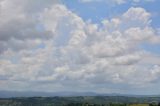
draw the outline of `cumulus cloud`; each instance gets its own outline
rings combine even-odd
[[[151,53],[140,48],[141,44],[145,42],[150,43],[160,43],[152,39],[159,39],[155,29],[151,27],[151,14],[144,9],[139,7],[136,8],[132,7],[128,9],[125,13],[118,17],[113,18],[109,20],[107,19],[103,20],[101,25],[90,22],[85,22],[82,18],[71,11],[57,1],[52,2],[48,0],[43,8],[40,4],[35,8],[40,8],[36,11],[34,6],[38,4],[31,0],[30,2],[23,0],[25,3],[20,0],[4,0],[0,2],[1,11],[2,13],[0,17],[0,45],[0,82],[1,84],[0,89],[8,89],[4,82],[9,83],[11,87],[16,83],[22,83],[26,87],[19,86],[19,89],[29,90],[29,86],[33,86],[31,90],[36,89],[35,84],[40,87],[43,87],[42,84],[52,87],[45,90],[48,90],[56,88],[60,90],[64,90],[63,87],[67,89],[68,87],[74,88],[85,89],[90,86],[87,90],[90,89],[95,90],[97,85],[107,89],[107,85],[118,87],[119,84],[132,87],[146,87],[159,79],[159,65],[160,61]],[[18,7],[16,6],[17,2],[23,4]],[[32,3],[33,7],[28,8]],[[152,59],[152,62],[148,59]]]
[[[0,31],[1,33],[0,38],[1,44],[0,49],[0,53],[5,52],[3,51],[7,49],[11,49],[20,48],[18,49],[24,48],[29,46],[31,46],[26,44],[29,44],[24,42],[30,42],[31,45],[36,46],[37,44],[38,39],[47,39],[51,37],[52,36],[50,32],[51,31],[41,30],[41,31],[39,30],[41,26],[40,24],[39,26],[39,21],[37,20],[39,12],[42,11],[43,6],[49,6],[49,3],[54,3],[54,4],[58,2],[57,0],[52,0],[54,1],[48,0],[45,2],[41,0],[39,2],[39,3],[33,1],[19,0],[11,0],[13,1],[7,0],[2,0],[4,1],[0,1],[0,13],[1,11],[0,18]],[[20,47],[14,47],[14,45],[18,46],[22,46]],[[19,4],[19,6],[16,5]],[[41,29],[43,29],[42,27]],[[42,4],[44,5],[41,5]],[[23,46],[25,47],[22,47]]]

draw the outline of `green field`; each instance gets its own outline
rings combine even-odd
[[[149,106],[149,104],[129,104],[129,106]]]

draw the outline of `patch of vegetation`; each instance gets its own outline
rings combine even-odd
[[[0,99],[0,106],[160,106],[160,104],[157,104],[160,102],[160,98],[158,97],[132,97],[114,96],[97,96],[93,97],[39,97],[21,98],[12,98]]]

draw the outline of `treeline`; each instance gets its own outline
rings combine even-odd
[[[139,98],[133,97],[120,97],[116,96],[112,97],[99,96],[95,97],[40,97],[22,98],[9,98],[4,99],[0,98],[0,106],[160,106],[160,98],[158,97],[137,97]]]
[[[114,103],[104,104],[98,103],[100,104],[88,103],[82,103],[84,102],[80,103],[66,103],[68,104],[64,103],[58,103],[60,104],[56,103],[52,103],[42,102],[37,103],[39,102],[22,102],[8,101],[2,101],[4,102],[0,101],[0,106],[160,106],[160,103],[151,103],[145,104],[147,103],[143,104],[133,104],[119,103]]]
[[[101,104],[87,103],[70,103],[65,106],[127,106],[127,104],[123,103],[115,103],[105,104]],[[129,105],[128,104],[128,106],[129,106]]]
[[[100,104],[86,103],[70,103],[64,106],[160,106],[160,103],[153,103],[155,102],[151,103],[139,104],[133,104],[119,103],[114,103],[104,104]]]

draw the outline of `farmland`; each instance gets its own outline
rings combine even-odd
[[[87,96],[89,97],[84,96],[80,96],[78,97],[31,97],[25,98],[21,97],[13,98],[1,98],[0,101],[0,106],[159,106],[160,97],[133,97],[115,96]]]

